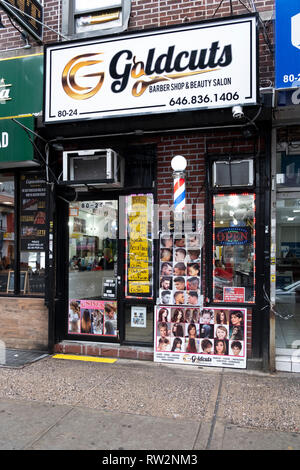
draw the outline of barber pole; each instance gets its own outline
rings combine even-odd
[[[184,211],[185,207],[185,171],[187,163],[186,158],[180,155],[178,155],[172,158],[171,164],[173,171],[173,177],[174,185],[173,183],[174,193],[174,213],[178,215]]]
[[[181,176],[177,177],[174,177],[174,211],[176,212],[180,212],[184,210],[185,208],[185,179]]]

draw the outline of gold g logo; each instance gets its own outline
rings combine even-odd
[[[190,355],[186,354],[183,356],[183,361],[186,362],[190,362],[191,360],[191,359]]]
[[[82,100],[90,98],[96,94],[100,89],[103,83],[104,79],[104,72],[99,72],[82,75],[82,77],[100,77],[96,85],[97,86],[80,86],[76,81],[76,74],[82,67],[86,67],[98,64],[104,61],[100,60],[85,60],[88,58],[94,56],[102,54],[100,52],[95,54],[83,54],[75,57],[70,60],[65,67],[62,74],[62,85],[64,90],[67,95],[74,99],[78,100]]]

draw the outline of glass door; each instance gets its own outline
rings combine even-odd
[[[300,345],[300,193],[277,193],[276,216],[276,252],[277,254],[276,261],[276,347],[286,349],[297,349]]]
[[[69,217],[68,221],[69,237],[68,299],[68,335],[84,335],[100,341],[106,338],[110,340],[117,340],[119,326],[117,294],[118,278],[118,200],[93,200],[91,201],[77,201],[69,204]]]

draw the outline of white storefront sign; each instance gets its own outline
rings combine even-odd
[[[257,103],[257,56],[256,15],[248,15],[229,19],[151,31],[86,41],[78,41],[46,46],[45,101],[45,113],[44,118],[46,123],[159,113],[227,107],[237,104],[252,105]]]

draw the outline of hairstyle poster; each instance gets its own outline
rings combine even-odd
[[[224,308],[168,306],[164,305],[158,305],[155,310],[154,347],[154,362],[160,362],[238,368],[246,368],[246,341],[247,309],[226,307]]]
[[[195,232],[185,234],[167,233],[162,233],[160,239],[160,255],[159,278],[159,303],[168,306],[174,305],[181,306],[199,307],[202,305],[201,286],[201,261],[200,234]]]
[[[116,337],[118,333],[117,330],[117,301],[84,300],[69,300],[68,334],[104,336]]]

